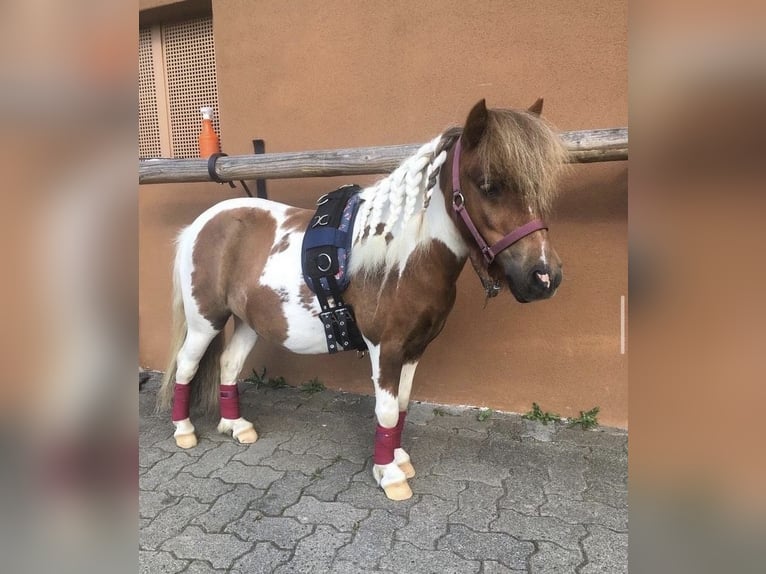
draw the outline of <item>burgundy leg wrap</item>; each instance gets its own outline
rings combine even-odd
[[[406,414],[407,416],[407,411],[399,411],[399,417],[398,422],[395,428],[396,431],[394,448],[401,448],[401,437],[405,422]]]
[[[183,384],[175,383],[174,390],[174,394],[172,412],[172,421],[180,421],[189,418],[190,386],[190,384]]]
[[[373,462],[378,465],[384,465],[393,462],[394,458],[394,451],[398,436],[397,427],[389,428],[383,427],[377,423],[375,435]]]
[[[238,388],[236,384],[231,385],[220,385],[220,413],[222,418],[231,419],[240,419]]]

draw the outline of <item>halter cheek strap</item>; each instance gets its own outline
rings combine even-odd
[[[480,249],[487,266],[492,263],[494,259],[499,253],[524,237],[542,229],[547,229],[546,224],[540,219],[534,219],[510,232],[493,245],[489,246],[473,222],[465,207],[465,201],[460,189],[459,172],[459,166],[461,151],[461,138],[457,139],[454,150],[452,168],[453,210],[463,221]]]

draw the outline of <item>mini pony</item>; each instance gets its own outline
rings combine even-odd
[[[375,413],[377,419],[372,470],[377,483],[391,500],[405,500],[413,494],[407,480],[416,474],[401,439],[416,367],[427,346],[441,331],[456,299],[456,281],[469,258],[491,297],[504,284],[519,303],[550,298],[562,280],[561,261],[549,242],[548,230],[542,219],[550,210],[567,153],[558,135],[540,117],[542,99],[527,110],[487,109],[483,99],[472,108],[463,127],[449,129],[419,149],[388,176],[360,192],[360,206],[354,224],[348,267],[350,282],[342,297],[353,309],[358,327],[369,351],[376,404]],[[173,275],[174,357],[166,371],[158,399],[158,408],[171,408],[177,446],[191,449],[198,441],[189,414],[190,404],[197,400],[210,408],[220,405],[219,432],[230,433],[240,443],[254,443],[258,438],[253,423],[240,415],[236,379],[259,336],[300,354],[328,353],[318,300],[304,282],[301,267],[301,243],[314,212],[263,199],[245,198],[223,201],[204,212],[178,235]],[[224,347],[223,328],[232,317],[234,332]]]

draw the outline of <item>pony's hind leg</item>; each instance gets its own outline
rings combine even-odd
[[[414,362],[406,363],[402,366],[398,390],[398,404],[399,412],[397,426],[397,432],[395,441],[394,460],[408,479],[415,477],[415,470],[413,466],[409,454],[401,447],[401,438],[407,412],[414,375],[418,362]]]
[[[172,420],[175,427],[174,437],[177,445],[181,448],[193,448],[197,443],[195,429],[189,418],[189,409],[190,383],[196,374],[205,353],[212,340],[220,333],[211,327],[207,328],[200,327],[196,328],[189,327],[184,342],[178,353],[172,416]]]
[[[252,349],[257,339],[256,332],[241,320],[235,317],[235,327],[233,335],[221,357],[220,408],[221,418],[217,430],[222,433],[231,432],[233,437],[243,444],[254,443],[257,439],[257,434],[252,423],[241,417],[239,411],[239,402],[236,378],[240,372],[248,355]]]
[[[392,357],[381,357],[381,346],[372,344],[367,341],[371,363],[376,402],[375,411],[377,422],[375,437],[373,461],[373,476],[388,498],[394,500],[406,500],[412,496],[412,491],[407,482],[407,476],[397,462],[395,452],[400,446],[401,435],[404,419],[401,415],[397,396],[398,380],[402,363]]]

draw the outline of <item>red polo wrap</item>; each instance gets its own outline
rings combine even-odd
[[[232,385],[220,385],[220,413],[222,418],[235,420],[240,418],[238,388],[236,384]]]
[[[407,416],[407,411],[400,411],[399,416],[398,422],[395,428],[397,432],[396,439],[395,448],[401,448],[401,437],[405,422],[406,414]]]
[[[400,411],[397,425],[391,428],[386,428],[377,423],[376,427],[373,460],[374,464],[381,465],[390,464],[394,459],[394,450],[401,447],[401,436],[405,421],[406,411]]]
[[[183,384],[175,383],[174,390],[174,394],[172,412],[172,421],[180,421],[189,418],[190,388],[190,384]]]

